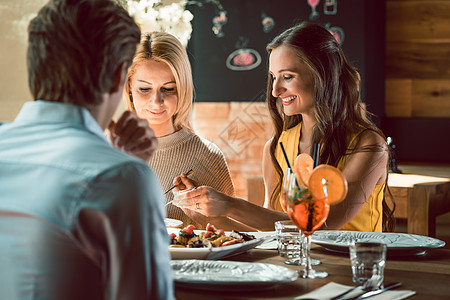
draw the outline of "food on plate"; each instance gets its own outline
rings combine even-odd
[[[212,224],[208,223],[206,227],[206,231],[197,234],[194,232],[195,226],[193,225],[189,225],[182,229],[180,231],[177,236],[175,233],[170,233],[171,243],[170,247],[202,248],[222,247],[239,243],[255,239],[256,238],[252,235],[233,230],[229,235],[225,234],[224,230],[218,229]]]
[[[188,240],[188,242],[186,246],[188,248],[211,248],[212,246],[211,241],[208,240],[208,239],[200,237],[199,235]]]
[[[176,239],[178,243],[176,244],[187,245],[188,241],[196,236],[194,232],[195,226],[193,225],[189,225],[182,229],[181,229]]]

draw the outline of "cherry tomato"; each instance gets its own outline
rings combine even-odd
[[[187,226],[183,229],[181,231],[189,235],[192,235],[195,228],[195,226],[191,224]]]
[[[206,225],[206,231],[210,231],[214,232],[216,229],[217,228],[213,225],[209,223]]]

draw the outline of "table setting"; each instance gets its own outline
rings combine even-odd
[[[316,268],[328,272],[327,278],[310,279],[301,277],[302,263],[291,265],[284,263],[290,258],[280,251],[281,247],[276,231],[260,232],[247,232],[256,238],[246,242],[223,247],[211,248],[169,248],[172,258],[171,264],[177,291],[181,295],[195,295],[220,292],[225,298],[253,299],[264,298],[269,294],[271,299],[345,299],[355,299],[371,289],[364,290],[364,282],[355,282],[351,265],[350,247],[357,243],[382,245],[386,246],[383,284],[372,289],[380,290],[392,283],[402,284],[380,294],[370,295],[370,299],[404,299],[416,294],[417,285],[408,283],[415,269],[404,267],[417,264],[428,265],[425,269],[427,273],[434,271],[433,264],[442,264],[444,278],[450,279],[450,251],[442,248],[445,242],[429,237],[405,234],[400,234],[400,238],[390,233],[373,233],[319,230],[312,234],[311,257],[320,261]],[[182,229],[167,227],[168,233],[177,233]],[[401,270],[401,277],[390,276],[391,272],[397,273]],[[338,243],[339,252],[328,244]],[[396,255],[388,256],[390,246]],[[297,257],[303,256],[301,248],[296,248],[299,252]],[[402,246],[408,251],[400,256]],[[388,268],[394,263],[402,266],[394,266],[393,271]],[[412,281],[421,282],[420,275]],[[336,297],[350,290],[345,296]],[[198,234],[202,230],[195,230]],[[439,255],[435,256],[436,251]]]
[[[336,252],[313,242],[311,246],[311,255],[322,262],[314,268],[328,272],[328,276],[324,278],[309,279],[301,277],[301,270],[305,266],[284,264],[286,257],[279,256],[277,241],[272,240],[275,232],[254,232],[259,237],[270,237],[266,242],[258,243],[244,251],[238,251],[217,259],[209,259],[208,256],[198,259],[172,259],[171,264],[174,271],[174,275],[177,297],[181,299],[185,297],[195,297],[199,299],[254,299],[331,299],[349,290],[355,289],[339,299],[355,299],[365,292],[363,283],[354,282],[349,252]],[[382,289],[392,283],[401,283],[401,285],[376,295],[372,295],[369,299],[404,299],[414,295],[414,299],[429,299],[430,295],[439,298],[446,299],[448,283],[450,279],[450,251],[446,249],[433,248],[427,250],[425,254],[397,256],[390,258],[387,254],[385,263],[383,285],[374,290]]]
[[[321,261],[315,268],[328,272],[327,278],[310,279],[301,277],[302,264],[290,265],[283,262],[289,258],[280,254],[276,231],[260,232],[247,232],[256,239],[244,243],[210,249],[200,248],[168,248],[173,256],[171,261],[177,294],[181,300],[186,296],[206,299],[213,296],[217,299],[264,299],[268,297],[272,299],[331,299],[349,290],[355,289],[339,299],[353,299],[359,297],[363,292],[364,283],[354,282],[349,249],[351,244],[346,237],[347,232],[338,230],[333,232],[317,230],[311,237],[311,257]],[[372,295],[369,299],[404,299],[414,295],[414,299],[427,299],[428,296],[421,295],[420,290],[424,289],[433,296],[439,295],[446,299],[447,280],[450,280],[450,249],[441,249],[446,242],[423,236],[406,237],[409,242],[402,243],[403,238],[393,240],[390,233],[381,233],[373,235],[353,232],[351,242],[383,244],[387,242],[384,272],[383,288],[392,283],[401,283],[401,285],[377,295]],[[329,246],[333,241],[340,244],[339,252]],[[180,228],[168,228],[169,233],[179,232]],[[407,250],[403,256],[398,254],[403,245]],[[389,249],[392,244],[395,255],[389,256]],[[417,241],[414,245],[408,240]]]
[[[288,162],[282,193],[282,202],[290,219],[275,223],[276,230],[268,232],[247,232],[252,239],[221,247],[186,248],[182,245],[173,245],[169,248],[172,258],[171,263],[175,284],[177,298],[182,299],[322,299],[326,300],[351,299],[405,299],[412,296],[416,299],[447,299],[450,279],[450,250],[442,249],[446,243],[438,239],[414,234],[374,232],[355,232],[339,230],[318,230],[327,218],[330,205],[337,203],[345,197],[347,190],[347,183],[344,176],[336,168],[325,165],[314,167],[308,175],[308,180],[294,175]],[[296,165],[314,164],[309,157],[303,157]],[[167,228],[172,237],[183,230],[178,228]],[[193,230],[191,236],[204,235],[201,231]],[[306,188],[299,186],[301,181]]]

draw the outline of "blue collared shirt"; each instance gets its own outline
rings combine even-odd
[[[165,211],[163,206],[164,198],[156,176],[146,163],[115,148],[109,143],[99,125],[85,108],[68,104],[44,101],[32,101],[24,105],[14,122],[0,125],[0,266],[0,299],[56,299],[64,294],[64,299],[97,299],[104,297],[110,299],[173,299],[173,282],[171,276],[167,233],[164,223]]]

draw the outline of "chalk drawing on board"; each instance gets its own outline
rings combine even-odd
[[[227,57],[226,64],[227,68],[234,71],[246,71],[254,69],[260,65],[262,60],[260,54],[256,50],[247,48],[239,49],[234,51]]]
[[[309,20],[313,21],[317,19],[319,17],[319,13],[317,12],[316,8],[320,1],[321,0],[307,0],[308,5],[311,7],[312,11],[309,17]]]
[[[324,3],[323,9],[323,13],[326,15],[336,15],[337,13],[337,0],[325,0]]]
[[[325,28],[331,33],[339,44],[341,46],[342,46],[344,42],[345,36],[344,30],[340,27],[336,26],[331,26],[328,22],[326,25],[325,23]]]
[[[268,33],[272,30],[275,25],[275,22],[273,18],[268,16],[264,13],[262,13],[261,18],[262,18],[261,25],[262,23],[264,33]]]

